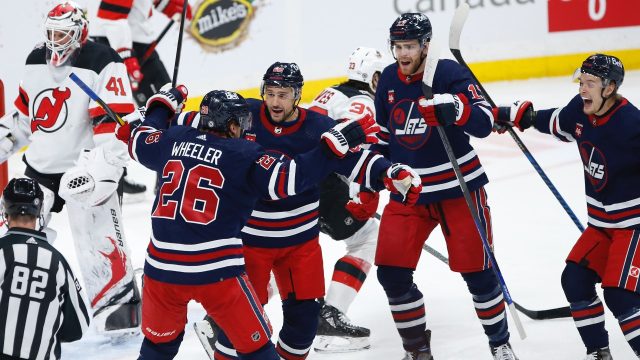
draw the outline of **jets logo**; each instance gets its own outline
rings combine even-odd
[[[59,130],[66,122],[68,115],[68,106],[66,100],[70,99],[71,93],[70,88],[64,88],[60,87],[54,89],[50,88],[42,91],[35,97],[32,110],[33,118],[31,122],[31,129],[32,133],[39,130],[49,133]]]
[[[426,142],[430,135],[431,131],[417,109],[417,104],[413,101],[409,99],[403,99],[396,104],[392,109],[389,124],[389,129],[395,136],[397,141],[406,148],[413,150],[420,148]]]
[[[583,163],[584,169],[588,179],[595,191],[601,191],[606,185],[608,178],[607,167],[606,165],[607,161],[602,151],[588,142],[582,142],[579,146],[581,159]]]

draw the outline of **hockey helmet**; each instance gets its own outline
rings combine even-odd
[[[590,74],[601,78],[605,87],[612,81],[614,81],[616,85],[616,89],[620,87],[624,78],[624,68],[622,63],[619,58],[611,55],[600,54],[598,53],[589,56],[582,64],[580,69],[580,73]]]
[[[394,41],[407,40],[419,40],[420,45],[423,45],[431,40],[432,34],[432,26],[428,17],[421,13],[405,13],[401,15],[394,21],[389,30],[390,34],[389,40],[392,46]]]
[[[53,66],[61,66],[66,62],[76,49],[80,48],[86,41],[88,36],[88,21],[84,10],[77,4],[71,1],[67,1],[57,5],[49,12],[45,21],[47,56]]]
[[[268,68],[263,77],[261,88],[261,96],[264,96],[266,90],[266,86],[276,86],[286,88],[291,87],[294,91],[294,99],[299,100],[301,96],[301,91],[304,84],[304,80],[300,70],[296,63],[290,63],[276,62]]]
[[[250,129],[252,116],[246,101],[242,96],[234,92],[223,90],[213,90],[206,94],[203,98],[200,105],[200,120],[198,129],[204,131],[212,131],[226,133],[229,131],[229,125],[235,121],[243,131]]]
[[[34,180],[30,178],[14,178],[9,181],[3,192],[2,202],[4,214],[13,215],[31,215],[37,217],[39,216],[42,208],[44,194],[38,183]]]
[[[384,60],[384,58],[381,52],[373,48],[363,47],[359,47],[353,51],[349,58],[349,63],[347,73],[349,79],[362,82],[369,84],[371,91],[375,91],[372,82],[374,74],[377,72],[381,73],[387,64]]]

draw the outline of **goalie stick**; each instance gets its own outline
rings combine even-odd
[[[464,2],[456,9],[450,28],[449,39],[449,47],[456,60],[467,69],[480,88],[484,96],[492,107],[496,109],[496,105],[487,92],[463,58],[460,49],[460,41],[461,33],[467,18],[470,9],[468,3]],[[513,128],[507,125],[506,129],[521,150],[557,200],[581,233],[584,232],[584,227],[570,207],[564,199],[535,159],[529,150],[513,129]]]

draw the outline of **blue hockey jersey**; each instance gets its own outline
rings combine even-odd
[[[315,239],[319,236],[318,220],[319,216],[319,181],[316,186],[280,201],[278,197],[271,197],[258,201],[247,224],[242,231],[243,244],[258,247],[281,248],[295,245]],[[274,156],[278,154],[280,159],[293,158],[319,145],[321,134],[334,125],[334,119],[299,107],[299,116],[295,121],[283,123],[275,123],[266,117],[266,109],[261,100],[247,98],[253,117],[252,138]],[[372,189],[379,190],[385,188],[379,175],[391,165],[384,157],[366,150],[348,154],[343,160],[337,172]]]
[[[153,205],[151,217],[152,227],[151,241],[148,247],[144,271],[145,275],[159,281],[178,284],[202,284],[216,282],[245,272],[240,231],[247,221],[258,198],[282,198],[300,193],[315,186],[328,174],[344,167],[344,162],[327,156],[319,147],[310,147],[308,152],[294,156],[289,159],[278,159],[265,153],[262,147],[253,142],[242,139],[223,138],[210,133],[205,133],[188,126],[176,126],[166,129],[168,115],[164,109],[154,109],[146,118],[143,124],[133,132],[129,147],[131,157],[146,167],[157,172],[160,180],[159,190]]]
[[[385,68],[382,74],[376,91],[375,100],[376,120],[383,130],[379,134],[381,142],[371,148],[388,157],[393,163],[400,162],[409,165],[421,176],[423,188],[418,203],[427,204],[446,199],[461,197],[462,193],[437,130],[428,126],[418,110],[417,99],[423,95],[421,89],[422,73],[411,76],[403,75],[400,71],[398,65],[394,63]],[[490,106],[481,93],[468,70],[452,60],[444,59],[438,62],[433,82],[433,93],[463,94],[469,101],[470,115],[466,123],[444,127],[470,191],[474,191],[488,182],[485,172],[473,148],[469,142],[469,134],[478,137],[487,137],[491,132],[494,121]],[[402,201],[401,195],[392,193],[391,198],[397,201]]]
[[[606,114],[600,117],[586,115],[583,111],[583,99],[577,94],[565,107],[538,111],[535,120],[534,127],[544,133],[550,134],[563,141],[575,141],[583,163],[584,177],[589,224],[597,227],[608,228],[640,228],[640,165],[640,111],[623,97]]]

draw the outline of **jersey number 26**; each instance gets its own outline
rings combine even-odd
[[[221,188],[224,184],[224,177],[219,169],[201,164],[189,169],[186,175],[183,163],[179,160],[169,160],[164,168],[162,178],[166,179],[161,186],[158,195],[158,202],[153,212],[152,217],[160,218],[175,219],[178,209],[182,218],[187,222],[207,225],[216,219],[219,202],[219,198],[213,188]],[[182,198],[178,200],[168,200],[182,185],[184,180],[184,188]]]

